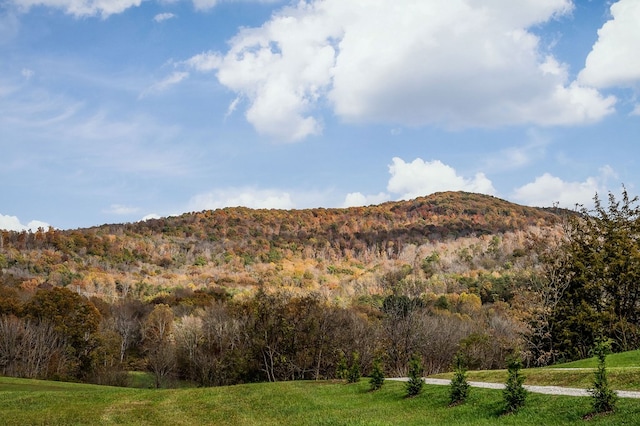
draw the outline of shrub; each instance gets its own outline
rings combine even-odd
[[[348,383],[357,383],[361,377],[360,366],[359,356],[358,352],[354,352],[352,358],[352,363],[348,370],[347,375],[347,379]]]
[[[420,360],[418,356],[414,354],[410,359],[409,370],[409,379],[406,385],[406,391],[407,397],[413,397],[418,395],[422,390],[424,383],[422,376],[423,372],[423,368]]]
[[[598,359],[598,366],[595,375],[593,388],[589,389],[589,391],[592,396],[593,407],[594,413],[605,413],[614,411],[617,399],[616,393],[609,387],[608,382],[606,368],[606,357],[610,352],[611,346],[609,341],[602,341],[597,343],[593,351]]]
[[[450,405],[457,405],[465,402],[469,393],[470,387],[466,377],[466,363],[463,356],[459,353],[454,357],[454,376],[451,382],[450,393]]]
[[[348,376],[348,367],[347,363],[346,358],[343,352],[340,352],[340,358],[337,365],[336,370],[336,376],[337,378],[342,380],[346,380]]]
[[[505,413],[513,413],[519,410],[525,403],[527,395],[527,391],[524,389],[523,384],[525,378],[520,372],[522,365],[520,359],[516,357],[512,357],[508,362],[508,375],[503,395],[506,406],[505,407]]]
[[[370,385],[370,390],[373,391],[377,390],[381,388],[384,382],[385,378],[382,369],[380,361],[376,359],[373,364],[373,370],[369,381]]]

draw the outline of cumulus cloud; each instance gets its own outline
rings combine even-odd
[[[145,221],[153,219],[160,219],[161,217],[161,216],[155,213],[151,213],[146,215],[142,218],[141,217],[141,221]]]
[[[176,15],[172,13],[161,13],[154,16],[153,20],[158,23],[161,23],[168,20],[176,17]]]
[[[570,0],[507,2],[494,0],[480,3],[469,0],[446,2],[435,0],[311,0],[281,9],[260,27],[242,29],[231,41],[227,53],[205,52],[186,62],[200,71],[214,70],[220,83],[248,100],[246,118],[258,132],[286,140],[297,140],[322,132],[322,118],[318,111],[319,107],[329,105],[340,119],[351,122],[382,122],[417,126],[433,124],[445,127],[494,126],[518,124],[563,125],[595,121],[612,112],[615,98],[603,96],[596,90],[569,80],[567,66],[543,52],[538,39],[528,28],[569,13],[573,8]]]
[[[390,195],[386,193],[382,192],[375,195],[365,195],[359,192],[354,192],[346,195],[345,200],[342,207],[346,208],[379,204],[390,200]]]
[[[568,208],[575,208],[576,205],[583,205],[588,207],[592,205],[593,198],[596,193],[602,194],[606,192],[606,182],[608,178],[616,176],[614,171],[607,165],[600,170],[599,176],[589,177],[581,182],[567,182],[556,176],[546,173],[541,176],[537,177],[534,181],[516,189],[512,196],[514,200],[527,205],[542,207],[551,207],[557,203],[559,207]]]
[[[48,223],[36,220],[30,221],[27,225],[23,225],[18,218],[19,217],[14,216],[4,215],[0,214],[0,229],[4,230],[13,231],[31,231],[35,232],[40,228],[47,230],[50,226]]]
[[[426,162],[419,158],[409,163],[399,158],[395,157],[389,167],[389,171],[391,175],[387,188],[389,192],[400,194],[400,199],[409,199],[430,194],[441,191],[466,191],[494,195],[496,191],[491,181],[482,173],[478,173],[472,178],[466,178],[458,174],[454,168],[437,160]]]
[[[295,206],[290,194],[279,190],[246,188],[238,188],[218,189],[205,193],[194,196],[189,203],[189,209],[194,211],[216,209],[227,207],[237,207],[239,206],[260,209],[293,209]]]
[[[600,88],[619,86],[637,86],[640,81],[640,55],[638,55],[638,46],[640,46],[640,2],[636,0],[620,0],[610,7],[611,17],[598,31],[598,38],[587,57],[584,69],[580,72],[578,79],[581,83]]]

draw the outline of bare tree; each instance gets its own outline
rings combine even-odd
[[[154,375],[156,388],[160,387],[175,369],[176,361],[175,346],[173,332],[173,327],[174,315],[169,305],[159,304],[154,309],[144,321],[142,329],[145,350],[147,357],[147,367]]]
[[[0,370],[3,375],[30,378],[47,378],[63,376],[69,368],[69,361],[66,356],[64,340],[51,324],[44,322],[31,321],[13,316],[2,316],[0,320]]]

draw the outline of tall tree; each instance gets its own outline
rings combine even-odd
[[[143,324],[143,331],[144,345],[147,356],[147,367],[154,375],[156,388],[160,387],[174,370],[176,363],[175,346],[174,342],[173,329],[174,316],[171,309],[168,305],[158,304],[145,320]]]
[[[606,208],[596,194],[594,210],[581,209],[580,214],[569,217],[566,225],[566,240],[560,247],[563,262],[558,262],[550,269],[557,286],[562,289],[561,298],[555,303],[548,327],[553,333],[552,340],[560,354],[568,358],[585,358],[599,338],[611,338],[614,343],[614,350],[626,350],[637,347],[640,342],[640,210],[637,197],[631,199],[624,189],[621,201],[616,200],[613,194],[609,194],[609,202]]]
[[[81,296],[65,288],[54,288],[50,290],[41,289],[37,291],[33,298],[25,305],[24,311],[27,317],[40,323],[45,322],[51,323],[54,328],[62,337],[67,345],[68,352],[75,365],[70,368],[73,375],[79,378],[85,377],[91,370],[93,359],[93,352],[97,346],[96,337],[101,317],[100,313],[92,303]]]

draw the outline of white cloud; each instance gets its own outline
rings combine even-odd
[[[225,119],[226,119],[234,113],[238,106],[241,100],[241,98],[237,97],[230,103],[226,113],[225,115]]]
[[[84,17],[100,15],[103,19],[115,14],[119,14],[132,7],[139,7],[143,0],[9,0],[9,2],[26,12],[31,8],[37,6],[44,6],[63,10],[68,14],[78,17]]]
[[[198,71],[203,72],[213,71],[217,69],[221,65],[222,61],[222,57],[215,52],[204,52],[194,56],[187,60],[182,63],[185,65]]]
[[[38,149],[30,150],[29,161],[16,157],[13,161],[16,173],[29,172],[33,167],[42,172],[52,170],[51,159],[56,158],[65,163],[67,169],[74,172],[91,174],[113,170],[126,173],[144,173],[157,176],[182,175],[191,171],[185,166],[189,161],[185,146],[177,147],[173,142],[182,130],[177,126],[159,122],[155,119],[143,114],[119,111],[95,110],[88,107],[81,101],[27,85],[8,88],[5,94],[0,79],[0,96],[5,95],[0,103],[0,124],[6,144],[2,148],[7,149],[13,144],[25,143],[30,140],[37,142]]]
[[[458,175],[455,169],[437,160],[426,162],[419,158],[407,164],[402,159],[395,157],[389,167],[389,171],[391,175],[387,188],[389,192],[400,194],[400,199],[410,199],[442,191],[466,191],[494,195],[496,191],[491,182],[483,173],[478,173],[472,178],[468,178]]]
[[[569,80],[566,65],[543,53],[537,37],[527,29],[570,12],[573,4],[568,0],[557,0],[510,2],[498,1],[474,2],[470,0],[443,2],[436,0],[310,0],[281,10],[260,27],[242,29],[230,42],[230,50],[224,54],[209,51],[186,61],[199,70],[216,70],[219,82],[249,101],[245,116],[258,132],[287,140],[297,140],[322,132],[322,121],[316,109],[329,104],[341,119],[352,122],[382,122],[417,126],[434,124],[446,127],[493,126],[520,124],[559,125],[593,122],[613,112],[614,97],[604,98],[598,91]]]
[[[141,99],[151,94],[158,93],[164,91],[169,88],[169,87],[179,83],[188,77],[190,73],[182,71],[176,71],[164,79],[154,84],[145,90],[140,96]]]
[[[560,207],[573,209],[578,204],[590,207],[596,193],[606,193],[606,182],[608,178],[616,176],[615,172],[608,166],[604,166],[600,171],[598,176],[586,178],[584,182],[567,182],[556,176],[546,173],[541,176],[537,177],[534,181],[516,189],[511,197],[516,201],[528,205],[542,207],[551,207],[557,203]]]
[[[176,15],[172,13],[161,13],[154,16],[153,20],[158,23],[161,23],[165,21],[176,17]]]
[[[581,83],[600,88],[619,86],[637,86],[640,82],[640,55],[638,55],[638,46],[640,46],[640,0],[620,0],[611,6],[611,19],[604,24],[598,31],[598,39],[593,46],[591,51],[587,57],[585,67],[579,74],[578,79]]]
[[[138,207],[134,207],[117,204],[112,204],[109,209],[103,211],[106,212],[104,213],[119,215],[130,215],[139,212],[140,209]]]
[[[640,104],[636,104],[631,114],[632,115],[640,116]]]
[[[141,221],[145,221],[153,219],[160,219],[161,217],[161,216],[155,213],[151,213],[146,215],[142,218],[141,217]]]
[[[189,210],[195,211],[224,208],[225,207],[237,207],[239,206],[260,209],[291,209],[296,208],[289,193],[278,190],[246,188],[239,188],[217,189],[210,192],[196,195],[189,201]]]
[[[34,232],[38,230],[38,228],[42,228],[46,230],[51,226],[47,223],[36,220],[30,221],[27,225],[23,225],[18,218],[19,217],[14,216],[4,215],[0,214],[0,229],[11,231],[27,231],[29,230]]]
[[[351,193],[346,195],[345,200],[342,207],[346,208],[351,207],[363,206],[379,204],[390,200],[389,194],[381,192],[376,195],[365,195],[359,192]]]

